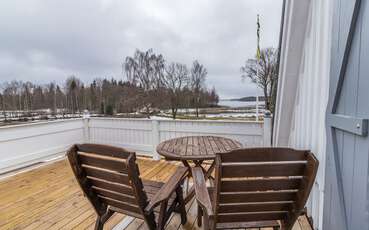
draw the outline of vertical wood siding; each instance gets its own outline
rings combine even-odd
[[[330,115],[338,115],[354,119],[369,119],[369,108],[368,104],[369,92],[369,80],[368,76],[369,68],[369,6],[368,1],[344,0],[335,0],[333,25],[332,64],[331,74],[330,105],[332,111],[329,111]],[[355,121],[353,128],[338,127],[328,119],[328,127],[331,131],[328,136],[328,150],[325,197],[324,226],[327,229],[367,229],[369,224],[368,191],[369,153],[369,147],[368,136],[360,132],[352,132],[352,130],[358,127]],[[347,39],[349,32],[350,24],[354,25],[352,32],[352,41]],[[340,88],[337,95],[337,104],[332,103],[335,97],[335,91]],[[347,62],[342,61],[345,51],[347,55]],[[341,72],[342,63],[346,63],[346,69]],[[343,81],[338,81],[340,74],[342,72]],[[353,23],[353,18],[357,19],[356,23]],[[346,49],[348,43],[351,49]]]
[[[325,115],[328,99],[329,85],[331,41],[332,5],[332,1],[311,0],[310,5],[308,21],[305,34],[303,52],[298,79],[298,85],[296,94],[288,146],[300,149],[309,149],[316,155],[320,162],[320,167],[318,172],[316,181],[313,187],[308,204],[308,214],[313,217],[315,228],[322,229],[324,188],[326,145]],[[283,117],[283,110],[281,112]]]

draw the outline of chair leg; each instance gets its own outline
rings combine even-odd
[[[145,221],[147,225],[150,230],[154,230],[158,229],[156,227],[155,217],[154,213],[150,213],[149,215],[145,215]]]
[[[95,224],[95,230],[102,230],[105,222],[114,214],[114,212],[110,210],[107,210],[102,216],[98,216]]]
[[[114,214],[114,212],[108,209],[105,214],[101,216],[101,220],[103,224]]]
[[[186,210],[185,208],[185,204],[183,196],[183,190],[181,186],[180,186],[176,189],[176,193],[178,202],[178,207],[181,217],[181,223],[182,225],[186,224],[187,220]]]
[[[157,229],[160,230],[164,230],[165,225],[166,221],[167,207],[167,201],[165,201],[161,203],[160,209],[158,223]]]
[[[197,223],[198,227],[201,227],[202,225],[203,212],[202,208],[198,205],[197,206]]]
[[[105,224],[101,221],[101,217],[99,215],[96,220],[95,227],[94,229],[97,230],[103,230],[103,225]]]
[[[216,228],[212,225],[215,223],[210,223],[210,221],[209,217],[206,213],[202,213],[205,215],[203,215],[204,219],[204,230],[212,230]]]

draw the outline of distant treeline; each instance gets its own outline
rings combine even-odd
[[[231,99],[231,101],[240,101],[251,102],[256,101],[256,96],[247,96],[249,97],[244,97],[237,99]],[[258,99],[260,101],[265,101],[265,97],[263,96],[259,96]]]
[[[108,78],[96,79],[88,84],[84,82],[75,76],[71,76],[66,79],[65,83],[61,85],[53,82],[44,85],[36,84],[31,82],[13,81],[0,84],[0,107],[5,116],[5,111],[31,111],[49,109],[55,113],[67,113],[71,114],[83,112],[86,109],[94,113],[111,115],[118,113],[141,112],[148,115],[158,110],[167,109],[171,109],[174,119],[178,108],[195,108],[198,112],[198,108],[217,105],[219,98],[214,88],[210,90],[206,88],[205,81],[207,72],[204,66],[195,60],[191,69],[187,69],[186,65],[178,63],[166,63],[162,55],[155,54],[151,49],[144,52],[137,50],[133,57],[127,57],[122,65],[126,78],[125,80],[107,79]]]

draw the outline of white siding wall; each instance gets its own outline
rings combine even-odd
[[[289,146],[300,149],[309,149],[314,153],[320,162],[316,183],[314,185],[308,204],[308,212],[313,218],[315,228],[322,229],[323,202],[324,194],[324,183],[325,161],[326,147],[325,114],[328,100],[329,80],[331,36],[331,1],[311,0],[310,4],[310,8],[303,50],[301,57],[300,72],[298,78],[297,88],[294,107],[291,122],[291,129],[289,135]]]

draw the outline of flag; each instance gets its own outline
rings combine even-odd
[[[259,17],[259,13],[257,16],[257,60],[259,63],[261,53],[260,52],[260,26]]]

